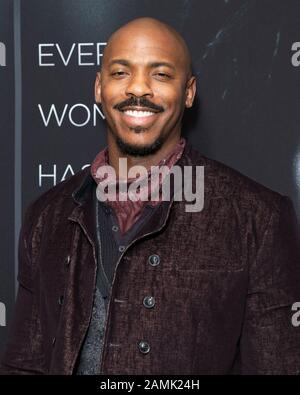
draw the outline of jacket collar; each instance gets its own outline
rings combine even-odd
[[[96,185],[95,181],[92,176],[90,170],[90,166],[85,169],[86,173],[82,181],[78,187],[73,191],[72,196],[73,200],[78,204],[83,204],[85,201],[90,199],[91,186],[93,189]],[[187,140],[183,152],[182,157],[180,158],[176,164],[177,165],[182,167],[187,164],[187,158],[192,148],[192,147],[191,143]]]
[[[91,244],[95,245],[97,240],[96,231],[96,205],[97,201],[96,194],[96,183],[91,174],[90,167],[88,167],[83,179],[78,188],[73,191],[72,197],[76,205],[68,219],[72,221],[77,222],[80,224],[91,243]],[[143,233],[153,233],[161,228],[167,220],[173,202],[172,198],[171,201],[163,201],[159,208],[159,213],[156,215],[151,217],[151,220],[143,228]],[[181,157],[176,164],[182,168],[186,165],[190,163],[189,155],[192,149],[191,143],[187,140]],[[171,177],[171,196],[173,196],[174,190],[174,186]]]

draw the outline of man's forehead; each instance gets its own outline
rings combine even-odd
[[[164,24],[158,23],[148,18],[143,18],[118,29],[109,39],[103,55],[103,65],[107,66],[111,59],[116,58],[130,59],[132,63],[140,61],[154,62],[163,61],[172,63],[175,68],[189,68],[191,64],[191,59],[188,47],[182,37],[173,29]]]
[[[157,45],[150,46],[150,45],[141,46],[131,45],[133,46],[120,47],[116,47],[111,50],[109,54],[110,60],[116,58],[122,58],[130,60],[134,60],[136,58],[147,59],[147,61],[151,60],[172,61],[176,61],[177,58],[175,53],[169,49],[163,48]]]
[[[183,56],[178,49],[155,42],[151,43],[142,41],[133,40],[132,42],[126,42],[125,44],[121,42],[112,42],[104,55],[104,59],[106,66],[110,66],[111,64],[116,63],[115,60],[125,59],[131,64],[145,64],[161,62],[162,63],[167,63],[175,68],[183,65]]]

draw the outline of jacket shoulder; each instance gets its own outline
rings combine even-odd
[[[89,171],[88,167],[51,188],[33,200],[27,205],[19,236],[19,262],[18,279],[30,289],[32,285],[32,279],[36,270],[37,262],[35,262],[36,252],[39,247],[46,224],[52,224],[58,221],[63,221],[63,218],[67,218],[73,209],[75,205],[72,195],[82,184],[88,175]]]
[[[31,201],[26,207],[22,224],[22,234],[26,235],[27,238],[31,236],[37,222],[44,223],[46,217],[55,212],[63,210],[63,213],[66,214],[74,208],[74,202],[72,195],[82,184],[88,175],[90,170],[90,166],[87,167],[65,180],[52,187]]]
[[[231,199],[238,203],[240,207],[252,209],[260,207],[262,209],[279,211],[283,198],[287,198],[287,197],[278,192],[273,190],[243,174],[237,170],[217,160],[207,157],[194,148],[192,148],[190,152],[190,158],[193,165],[204,166],[204,172],[205,192],[213,198]]]
[[[52,187],[31,201],[27,206],[27,211],[32,211],[37,213],[43,210],[43,208],[47,206],[52,203],[55,205],[56,201],[63,199],[72,199],[72,194],[81,186],[88,174],[90,169],[90,165],[88,167],[74,174],[74,175]]]

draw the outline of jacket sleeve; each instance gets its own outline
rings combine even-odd
[[[32,219],[32,211],[27,208],[24,221],[20,232],[19,241],[19,261],[18,280],[19,284],[17,297],[12,319],[8,329],[8,339],[3,359],[0,368],[0,375],[11,374],[45,374],[45,365],[43,347],[43,343],[38,306],[38,298],[34,282],[34,273],[31,260],[26,236],[28,236]]]
[[[293,326],[292,316],[296,313],[292,309],[293,304],[300,301],[300,232],[293,204],[288,197],[282,197],[279,210],[273,212],[263,233],[263,238],[258,248],[255,261],[249,264],[249,284],[245,310],[244,324],[240,341],[240,352],[241,374],[253,374],[257,375],[264,374],[300,374],[300,327]]]

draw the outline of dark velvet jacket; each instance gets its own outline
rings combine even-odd
[[[205,199],[203,211],[195,213],[185,211],[185,201],[163,202],[157,215],[147,222],[135,239],[121,255],[114,273],[110,302],[108,308],[101,368],[103,374],[300,374],[300,329],[292,325],[292,304],[300,300],[300,258],[299,235],[295,213],[290,199],[266,188],[230,168],[199,153],[188,143],[178,165],[204,166],[205,178]],[[19,242],[19,290],[5,354],[1,366],[1,373],[20,374],[72,374],[89,325],[92,309],[97,267],[97,240],[90,168],[86,168],[69,179],[55,186],[32,203],[26,211]],[[144,308],[143,299],[148,295],[155,297],[155,307]],[[141,340],[149,342],[150,350],[147,354],[140,352],[138,345]],[[154,266],[149,263],[155,253],[159,258],[159,264]]]

